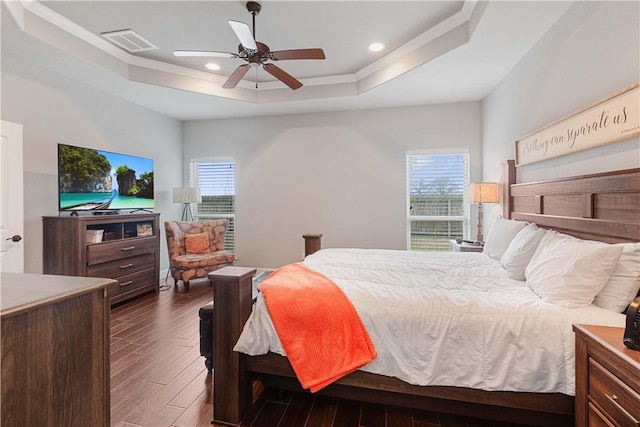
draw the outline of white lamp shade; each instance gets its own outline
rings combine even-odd
[[[180,188],[173,188],[173,203],[196,203],[201,202],[201,196],[199,188],[191,187],[184,187]]]
[[[489,182],[477,182],[473,184],[473,203],[497,203],[500,201],[499,196],[499,186],[497,183]]]

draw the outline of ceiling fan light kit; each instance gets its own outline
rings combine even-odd
[[[222,87],[226,89],[234,89],[250,68],[261,66],[264,70],[289,87],[294,90],[304,86],[301,82],[280,68],[269,61],[310,59],[308,60],[321,60],[325,59],[324,51],[320,48],[283,50],[279,51],[271,51],[268,45],[255,40],[255,17],[261,10],[261,6],[258,2],[248,1],[245,6],[252,15],[253,32],[247,24],[238,21],[228,20],[229,24],[239,40],[238,54],[226,52],[208,51],[198,51],[178,50],[174,51],[174,55],[180,57],[205,57],[238,58],[248,62],[240,65],[229,77]]]

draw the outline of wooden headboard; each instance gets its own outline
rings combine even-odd
[[[533,222],[544,228],[552,229],[581,238],[612,243],[640,241],[640,168],[615,171],[539,182],[523,183],[515,183],[515,169],[512,161],[503,162],[505,190],[510,189],[503,197],[504,216],[508,218]]]

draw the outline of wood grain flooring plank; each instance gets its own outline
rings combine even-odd
[[[117,368],[116,362],[121,359],[126,357],[133,353],[137,352],[141,346],[141,345],[133,343],[128,342],[124,342],[122,339],[116,349],[111,348],[110,357],[111,363]]]
[[[386,409],[386,427],[413,427],[413,418],[410,411],[407,409],[389,406]]]
[[[120,422],[116,424],[112,424],[111,427],[142,427],[137,425],[131,424],[124,422]]]
[[[440,427],[467,427],[467,420],[463,417],[455,415],[445,414],[439,415],[440,421]]]
[[[291,400],[290,396],[289,402],[280,424],[281,427],[305,426],[310,412],[314,402],[314,397],[307,394],[301,394],[298,398]]]
[[[319,396],[316,397],[307,422],[306,427],[321,427],[332,426],[334,421],[337,408],[337,401],[336,399]]]
[[[159,370],[151,374],[148,378],[149,381],[163,384],[167,384],[182,374],[182,373],[187,367],[196,362],[201,360],[199,349],[196,347],[191,348],[178,346],[178,348],[184,348],[188,350],[180,357],[176,359],[171,363],[166,366],[163,370]],[[198,369],[204,369],[204,365],[200,365]]]
[[[334,421],[334,425],[338,426],[349,427],[356,427],[360,426],[361,407],[361,403],[355,401],[349,400],[340,400],[336,411],[336,415]]]
[[[413,427],[440,427],[440,425],[439,423],[433,424],[435,423],[430,423],[417,420],[414,419],[413,423]],[[471,427],[471,426],[472,425],[468,426]]]
[[[201,394],[182,414],[173,424],[173,426],[182,427],[211,426],[211,421],[213,417],[213,410],[211,396],[211,392],[207,391]]]
[[[205,370],[202,366],[197,366],[194,362],[181,371],[180,375],[175,376],[174,378],[147,400],[141,404],[124,419],[124,421],[135,424],[147,425],[151,425],[149,420],[164,409],[175,398],[176,394],[182,391],[191,381]],[[181,414],[188,405],[187,405],[180,410]],[[170,420],[172,422],[178,417],[176,416]],[[177,408],[175,405],[170,407]]]
[[[250,426],[256,419],[262,409],[267,402],[271,399],[271,395],[275,392],[273,389],[265,389],[262,387],[263,392],[256,394],[257,389],[261,387],[257,386],[262,383],[258,381],[254,381],[252,401],[253,403],[242,422],[242,426]]]
[[[163,386],[160,385],[146,382],[136,383],[133,387],[127,389],[127,392],[122,394],[121,398],[118,399],[119,395],[120,394],[111,392],[111,423],[123,421],[138,406],[155,393]]]
[[[268,401],[262,408],[256,419],[249,425],[252,427],[276,427],[281,426],[280,422],[287,407],[285,404]]]
[[[159,375],[176,361],[185,355],[191,349],[181,346],[166,347],[168,348],[159,349],[159,354],[153,357],[147,354],[131,353],[130,357],[136,360],[129,364],[123,369],[111,376],[112,380],[111,388],[112,392],[117,391],[129,384],[150,379],[155,375]]]
[[[384,427],[386,418],[384,405],[380,405],[369,403],[363,403],[361,409],[361,413],[360,426],[365,427]]]
[[[118,360],[111,364],[111,389],[113,390],[121,386],[125,382],[129,381],[134,374],[139,371],[139,367],[144,365],[149,360],[145,354],[135,353],[129,353],[131,354],[124,355]]]
[[[111,336],[114,337],[117,333],[123,329],[128,327],[132,325],[130,322],[119,319],[114,319],[114,316],[111,316],[110,324],[110,328]]]
[[[204,366],[204,363],[196,361],[193,366],[202,366],[202,369],[199,375],[194,378],[185,388],[175,395],[173,399],[168,403],[173,406],[187,408],[201,395],[202,391],[210,388],[212,383],[212,376],[208,374],[207,370]]]
[[[439,414],[429,411],[425,411],[413,410],[413,416],[414,420],[415,420],[427,423],[439,425],[440,423]]]
[[[145,418],[141,425],[145,427],[152,427],[169,426],[173,425],[176,420],[183,412],[185,408],[180,408],[168,406],[165,406],[157,412],[150,416]]]

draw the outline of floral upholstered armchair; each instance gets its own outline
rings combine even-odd
[[[208,273],[217,269],[234,264],[236,260],[235,254],[224,250],[224,239],[228,225],[228,220],[224,219],[217,220],[185,221],[168,221],[164,222],[170,262],[170,271],[176,286],[181,279],[185,289],[185,293],[189,293],[189,284],[190,280],[206,277]]]

